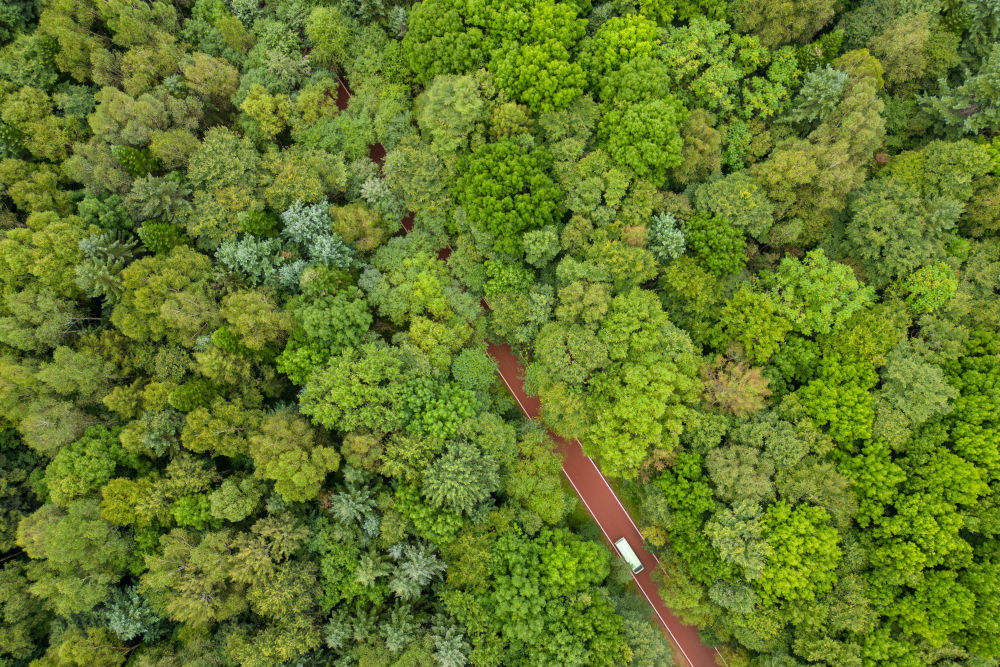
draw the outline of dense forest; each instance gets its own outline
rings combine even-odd
[[[547,431],[578,439],[621,493],[656,554],[663,599],[733,666],[997,665],[1000,650],[1000,166],[1000,5],[979,0],[313,0],[0,0],[0,665],[670,665],[671,649],[629,577],[567,485]],[[542,399],[542,424],[523,419],[485,350],[489,341],[510,343],[527,365],[527,388]]]

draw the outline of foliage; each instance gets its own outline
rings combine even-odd
[[[498,541],[486,582],[485,599],[475,601],[476,609],[454,609],[460,615],[485,614],[485,628],[495,627],[507,641],[520,648],[519,655],[526,657],[530,655],[554,662],[591,662],[604,664],[628,659],[630,652],[624,641],[621,620],[610,612],[610,603],[599,586],[609,575],[608,560],[597,544],[583,541],[564,531],[545,530],[532,540],[516,534],[505,536]]]
[[[529,370],[529,380],[537,387],[543,402],[543,418],[558,431],[568,436],[581,438],[587,451],[598,457],[605,472],[617,476],[634,477],[644,457],[654,450],[670,450],[680,430],[679,418],[683,405],[691,400],[697,384],[694,378],[696,359],[690,340],[668,320],[655,295],[637,288],[602,304],[607,313],[598,327],[578,324],[568,318],[545,325],[537,337],[538,355]]]
[[[647,179],[655,185],[665,185],[671,169],[680,165],[682,161],[682,140],[680,128],[686,117],[686,110],[677,99],[669,97],[613,107],[605,113],[598,127],[598,136],[602,144],[616,161],[631,168],[638,176]]]
[[[750,169],[751,175],[758,180],[773,203],[776,217],[783,222],[777,240],[784,242],[799,241],[814,244],[823,237],[832,219],[844,206],[848,193],[860,185],[865,177],[864,166],[881,143],[885,128],[882,113],[884,106],[878,96],[883,84],[881,64],[864,50],[847,52],[831,63],[834,68],[847,73],[847,81],[839,102],[826,118],[803,138],[793,136],[776,143],[767,160],[758,163]]]
[[[966,140],[957,142],[932,142],[920,151],[900,153],[884,178],[873,179],[861,189],[851,207],[853,216],[846,230],[847,242],[852,255],[861,259],[876,284],[909,274],[922,267],[945,258],[955,229],[971,191],[968,183],[986,173],[989,162],[984,149]],[[940,173],[943,162],[953,165],[946,173]]]
[[[701,15],[691,19],[687,26],[670,28],[664,41],[663,56],[673,88],[688,108],[697,107],[729,118],[737,116],[747,119],[757,116],[767,118],[779,113],[786,105],[797,74],[795,59],[785,50],[769,52],[756,37],[732,34],[726,22],[708,20]]]
[[[771,47],[795,41],[805,43],[811,38],[833,18],[836,6],[833,2],[809,0],[802,2],[791,0],[768,6],[754,0],[741,0],[730,7],[730,14],[734,20],[735,26],[742,31],[756,34],[764,45]]]
[[[810,125],[822,121],[832,113],[840,100],[847,82],[847,73],[836,69],[828,65],[823,68],[814,70],[805,75],[802,86],[793,102],[793,106],[788,115],[788,119],[794,122]]]
[[[718,216],[710,217],[703,215],[696,215],[685,222],[685,237],[692,254],[701,265],[711,272],[719,274],[734,273],[741,270],[745,261],[745,243],[739,230],[726,219]]]
[[[506,138],[482,146],[470,155],[455,184],[457,200],[464,206],[468,225],[475,232],[488,234],[496,251],[517,256],[523,251],[522,234],[555,221],[561,212],[561,191],[550,175],[551,158],[544,148],[526,146],[516,138]]]
[[[45,480],[50,500],[57,505],[66,506],[70,501],[100,488],[111,478],[117,464],[124,456],[114,433],[99,427],[89,427],[79,440],[61,449],[45,469]]]
[[[684,232],[679,228],[676,219],[669,214],[660,214],[654,218],[650,225],[647,242],[649,248],[661,263],[666,264],[683,254],[686,246],[686,238]]]
[[[776,271],[766,276],[762,283],[775,295],[779,312],[791,322],[795,330],[807,335],[830,332],[835,325],[842,323],[872,300],[873,290],[860,284],[848,266],[829,260],[822,251],[813,251],[802,261],[788,257],[782,260]]]
[[[325,445],[302,418],[292,415],[277,413],[263,420],[260,434],[248,438],[249,452],[255,463],[255,475],[275,482],[275,492],[290,501],[308,500],[316,497],[327,473],[338,468],[340,460],[339,455],[333,447]]]
[[[1000,299],[1000,143],[997,139],[1000,18],[983,0],[936,3],[889,0],[627,0],[223,1],[0,0],[0,665],[373,665],[668,664],[672,649],[585,511],[565,478],[557,435],[577,439],[605,474],[659,562],[649,570],[665,602],[731,665],[994,665],[1000,657]],[[542,418],[525,421],[492,356],[506,344],[523,363]]]

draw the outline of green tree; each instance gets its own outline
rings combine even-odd
[[[228,325],[228,329],[238,340],[240,345],[259,354],[269,349],[274,349],[283,344],[291,326],[289,315],[281,310],[270,295],[258,290],[242,290],[230,293],[221,302],[220,313]]]
[[[703,16],[695,16],[685,27],[670,27],[665,36],[662,54],[671,87],[686,106],[702,108],[725,118],[736,116],[746,119],[756,116],[767,118],[777,114],[785,107],[797,74],[795,60],[785,51],[770,52],[756,37],[733,34],[726,22],[710,20]]]
[[[498,85],[514,98],[524,103],[537,114],[565,108],[584,92],[586,84],[586,75],[581,65],[571,60],[570,53],[564,45],[554,39],[539,43],[528,43],[508,52],[494,64],[495,77]]]
[[[832,356],[822,360],[817,377],[798,390],[797,397],[808,413],[818,424],[827,428],[831,437],[839,443],[849,444],[857,440],[864,440],[871,437],[874,418],[874,401],[871,391],[877,382],[877,375],[871,365],[848,358]]]
[[[25,564],[18,561],[5,563],[0,573],[0,606],[3,610],[3,626],[0,632],[0,655],[9,660],[26,660],[36,655],[39,648],[43,644],[46,633],[46,624],[49,619],[41,601],[30,594]]]
[[[714,345],[720,350],[725,351],[734,343],[740,345],[743,353],[750,359],[758,363],[765,363],[779,349],[792,327],[792,323],[779,312],[778,305],[771,294],[755,290],[744,283],[737,290],[727,301],[719,312],[717,329],[713,336]]]
[[[918,188],[892,179],[884,181],[880,179],[866,185],[852,206],[853,216],[847,233],[851,254],[863,261],[868,274],[876,284],[884,284],[898,277],[907,275],[929,262],[942,260],[945,256],[947,244],[961,212],[961,204],[950,197],[927,200],[920,196]]]
[[[4,3],[0,21],[0,42],[5,44],[17,35],[25,31],[29,22],[34,16],[35,10],[33,5],[29,2],[14,1]]]
[[[322,436],[311,427],[306,420],[285,410],[270,415],[263,420],[259,433],[248,438],[249,452],[254,461],[256,477],[275,481],[275,491],[288,501],[301,501],[315,498],[327,474],[339,468],[340,456],[335,448],[323,441]]]
[[[85,629],[75,626],[71,626],[58,636],[59,641],[50,645],[44,656],[35,662],[41,665],[70,665],[77,667],[92,664],[121,665],[124,661],[124,647],[104,628],[89,627]]]
[[[611,107],[605,112],[598,126],[598,137],[602,144],[617,162],[632,169],[637,175],[659,186],[665,185],[671,170],[682,163],[683,140],[680,131],[688,112],[673,96]]]
[[[902,290],[906,295],[905,299],[912,312],[918,314],[933,312],[942,307],[956,292],[958,284],[954,271],[950,266],[943,262],[928,264],[913,272],[900,281]]]
[[[569,510],[569,500],[560,482],[561,460],[558,454],[552,451],[550,438],[542,429],[531,428],[518,440],[519,457],[507,474],[505,482],[505,492],[521,503],[527,512],[534,514],[542,521],[550,525],[557,525]]]
[[[23,352],[38,352],[56,347],[74,328],[79,319],[72,301],[59,296],[51,290],[38,287],[19,291],[11,291],[4,294],[4,315],[0,316],[0,342]]]
[[[460,74],[474,69],[485,62],[489,52],[486,35],[489,9],[483,4],[452,0],[434,0],[414,7],[408,21],[408,29],[403,41],[403,54],[407,64],[419,82],[426,84],[440,74]]]
[[[33,594],[47,601],[57,613],[67,616],[74,613],[86,613],[107,599],[112,586],[117,583],[125,566],[129,545],[116,529],[101,519],[96,500],[76,500],[68,503],[65,509],[47,503],[19,524],[17,534],[18,543],[32,560],[27,571],[32,582],[30,589]]]
[[[647,241],[647,245],[661,263],[666,264],[683,254],[686,246],[686,239],[683,231],[678,228],[676,218],[669,214],[661,214],[653,218],[649,226]]]
[[[999,110],[995,88],[992,83],[1000,66],[1000,49],[994,45],[991,50],[981,61],[976,71],[970,71],[958,86],[943,84],[940,95],[927,98],[926,104],[933,115],[937,117],[944,126],[956,134],[970,134],[978,132],[994,124]]]
[[[363,293],[353,286],[340,290],[326,288],[322,279],[316,275],[308,282],[304,294],[289,301],[286,307],[291,313],[294,323],[287,345],[278,360],[278,369],[288,375],[296,384],[303,384],[312,372],[326,363],[331,357],[360,344],[369,328],[373,319]]]
[[[0,480],[2,494],[0,494],[3,510],[0,514],[0,548],[10,551],[16,548],[15,539],[18,523],[38,505],[31,483],[37,478],[37,470],[41,463],[40,457],[34,452],[26,447],[13,428],[5,427],[0,432],[0,461],[3,470]]]
[[[747,581],[754,581],[760,578],[773,554],[771,546],[762,538],[764,527],[764,514],[760,504],[750,501],[741,501],[731,509],[725,509],[717,512],[705,526],[705,531],[722,558],[740,567]]]
[[[770,548],[772,555],[757,582],[759,593],[763,600],[773,602],[782,601],[811,600],[830,589],[835,578],[835,571],[842,557],[837,531],[827,524],[829,518],[826,512],[819,508],[801,504],[793,508],[782,500],[767,509],[763,521],[762,534]]]
[[[456,198],[465,209],[467,224],[473,232],[488,235],[496,251],[519,257],[523,251],[523,233],[557,221],[562,213],[562,192],[551,176],[551,157],[544,148],[531,146],[526,137],[504,139],[483,145],[472,153],[460,168],[460,175],[455,183]]]
[[[45,482],[48,488],[50,501],[65,508],[73,500],[97,490],[110,480],[118,463],[125,457],[115,433],[100,427],[90,427],[79,440],[61,449],[45,469]]]
[[[316,7],[310,13],[305,23],[305,34],[312,48],[309,54],[310,60],[317,66],[335,69],[347,62],[350,53],[349,49],[353,25],[350,20],[339,7]]]
[[[681,131],[683,140],[682,163],[671,172],[672,179],[679,184],[684,186],[705,180],[709,176],[720,173],[722,165],[722,135],[714,126],[714,117],[703,109],[693,109],[688,115]]]
[[[138,593],[133,586],[116,592],[104,611],[104,615],[107,621],[108,628],[122,641],[128,641],[140,636],[144,639],[152,640],[162,635],[162,626],[161,619],[153,613],[145,599]]]
[[[483,117],[486,111],[486,106],[476,78],[469,75],[450,75],[444,74],[435,77],[415,100],[415,118],[422,131],[430,140],[432,147],[442,153],[454,151],[462,147]]]
[[[653,449],[670,451],[680,430],[680,415],[683,406],[694,400],[698,387],[695,352],[689,338],[669,321],[658,300],[651,292],[635,289],[615,297],[607,307],[607,313],[596,328],[554,326],[543,329],[539,337],[539,354],[529,369],[528,379],[537,389],[542,402],[542,417],[560,433],[582,439],[586,451],[597,457],[606,473],[617,476],[634,477],[644,459]]]
[[[75,267],[83,257],[78,245],[88,234],[88,229],[78,216],[61,217],[53,211],[30,214],[25,221],[25,226],[8,230],[0,241],[0,264],[4,269],[3,285],[17,289],[31,279],[40,287],[47,288],[64,297],[74,298],[81,293],[75,281]]]
[[[217,307],[207,280],[211,264],[209,258],[184,246],[177,246],[168,255],[147,257],[134,262],[122,272],[122,296],[111,314],[111,321],[123,334],[141,342],[147,341],[154,342],[162,340],[169,335],[190,347],[198,337],[211,331],[218,318]]]
[[[765,46],[771,48],[794,41],[804,43],[808,41],[834,17],[836,4],[825,0],[808,0],[803,2],[791,0],[774,5],[765,5],[754,0],[740,0],[729,7],[736,28],[743,32],[751,32],[757,35]]]
[[[245,585],[233,582],[229,575],[233,568],[233,558],[230,533],[226,531],[208,532],[200,535],[181,528],[176,528],[160,538],[160,550],[146,556],[147,571],[141,577],[139,590],[152,603],[154,610],[169,618],[195,627],[206,626],[235,617],[246,609]]]
[[[593,36],[583,41],[578,60],[590,77],[595,82],[623,67],[626,63],[652,56],[659,46],[658,29],[655,23],[640,15],[628,14],[629,15],[612,17],[601,25]]]
[[[951,409],[950,403],[958,396],[958,392],[948,384],[943,369],[926,361],[908,345],[900,344],[893,348],[887,356],[886,365],[881,373],[882,383],[879,399],[876,433],[890,442],[896,442],[895,438],[906,437],[911,430],[933,417],[948,413]]]
[[[318,369],[308,377],[300,396],[300,410],[322,426],[347,432],[361,428],[386,432],[398,429],[410,418],[405,401],[408,392],[406,370],[399,351],[384,344],[367,343],[356,349],[348,349],[339,355],[331,357],[327,365]]]
[[[474,602],[499,631],[506,642],[514,649],[517,659],[540,658],[560,662],[603,664],[630,660],[630,650],[624,640],[621,617],[614,614],[602,585],[609,573],[608,559],[598,544],[583,541],[564,530],[545,530],[532,540],[516,533],[502,536],[497,542],[488,580],[485,598]],[[456,608],[452,610],[460,619],[471,619],[473,610]],[[482,640],[473,635],[474,645]]]
[[[859,282],[849,267],[829,259],[821,249],[807,254],[804,261],[785,256],[774,273],[764,276],[763,284],[775,298],[778,313],[788,319],[796,331],[809,335],[817,333],[828,333],[836,326],[843,323],[852,315],[873,301],[873,289]]]
[[[258,410],[251,410],[237,402],[227,401],[221,397],[216,397],[207,405],[197,407],[187,413],[180,434],[181,443],[189,450],[200,453],[205,452],[235,458],[245,454],[247,450],[247,436],[257,428],[262,417]]]
[[[884,106],[877,96],[883,85],[881,64],[865,51],[850,51],[831,64],[849,76],[838,106],[814,129],[804,138],[788,138],[777,143],[767,160],[755,164],[749,172],[758,180],[773,203],[776,217],[782,224],[771,233],[780,242],[814,243],[822,238],[833,216],[842,209],[848,193],[858,187],[864,179],[864,167],[884,136],[885,124],[882,114]]]
[[[193,236],[209,247],[213,247],[223,240],[235,236],[239,229],[240,214],[254,210],[264,176],[264,167],[261,157],[247,138],[242,138],[224,127],[215,127],[207,131],[197,151],[190,157],[187,178],[196,195],[194,199],[194,213],[188,220],[187,230]]]
[[[990,162],[984,149],[967,140],[955,142],[933,141],[921,150],[901,153],[889,167],[885,178],[875,179],[866,184],[851,206],[853,216],[847,228],[847,242],[851,254],[860,258],[871,277],[882,284],[946,257],[965,204],[974,191],[973,184],[987,172]]]
[[[695,215],[684,223],[685,238],[689,249],[697,261],[711,272],[722,275],[741,271],[746,261],[745,242],[740,231],[725,218],[715,216]]]
[[[469,513],[477,506],[484,502],[499,486],[500,476],[497,461],[481,453],[477,447],[471,443],[459,441],[451,444],[440,458],[435,461],[425,472],[423,486],[424,494],[433,502],[441,507],[446,507],[459,512]]]
[[[264,492],[264,488],[260,483],[249,477],[238,477],[234,475],[225,479],[217,490],[213,491],[209,499],[210,503],[210,512],[213,517],[236,523],[240,522],[256,512]]]

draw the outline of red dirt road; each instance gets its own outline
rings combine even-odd
[[[571,441],[549,433],[564,457],[563,466],[564,473],[594,520],[601,529],[611,550],[617,554],[612,541],[625,536],[646,569],[633,577],[638,587],[653,609],[667,635],[675,644],[681,657],[692,667],[715,666],[717,652],[702,642],[696,627],[684,624],[666,608],[650,575],[658,563],[654,555],[644,549],[641,533],[591,458],[585,455],[579,442],[575,440]],[[497,361],[499,374],[527,417],[535,420],[540,415],[540,400],[536,397],[528,396],[523,387],[524,369],[507,344],[490,344],[487,351]]]

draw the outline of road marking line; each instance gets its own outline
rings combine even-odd
[[[627,518],[629,522],[642,538],[645,542],[645,537],[630,515],[592,458],[584,454],[585,457],[593,467]],[[497,365],[497,372],[522,411],[529,419],[533,419],[523,405],[516,392],[499,369],[499,362]],[[582,452],[582,443],[577,439],[573,439],[580,447]],[[655,554],[651,554],[658,565],[659,561]]]
[[[637,531],[645,542],[646,538],[630,516],[630,514],[618,497],[613,489],[592,458],[584,454],[584,455],[593,467],[602,481],[611,493],[615,500],[626,516],[633,527]],[[649,553],[659,565],[659,559],[651,552]],[[583,451],[582,444],[577,438],[575,441]]]
[[[519,406],[526,417],[533,420],[536,419],[530,415],[513,388],[504,376],[499,369],[499,362],[497,362],[497,372],[500,377]]]
[[[631,575],[638,588],[643,595],[661,623],[668,633],[674,644],[688,663],[690,667],[695,667],[694,663],[687,654],[680,642],[679,642],[669,626],[656,607],[653,601],[645,590],[633,571]],[[607,540],[613,547],[614,543],[587,502],[584,496],[579,490],[563,465],[562,467],[564,475],[573,487],[579,497]]]
[[[646,539],[602,473],[592,458],[584,454],[585,458],[589,461],[627,518],[629,522],[642,538],[645,542]],[[497,372],[503,382],[527,418],[532,419],[536,419],[529,414],[517,393],[500,370],[499,365],[497,361]],[[659,561],[655,554],[649,552],[658,565]],[[577,438],[575,441],[582,451],[582,445]]]
[[[646,539],[616,494],[592,458],[584,454],[610,492],[630,523],[644,540]],[[503,382],[527,418],[533,419],[525,408],[517,393],[499,369],[499,361],[497,364],[497,372]],[[658,565],[659,561],[655,554],[650,554]],[[582,451],[582,445],[577,438],[575,441]]]

